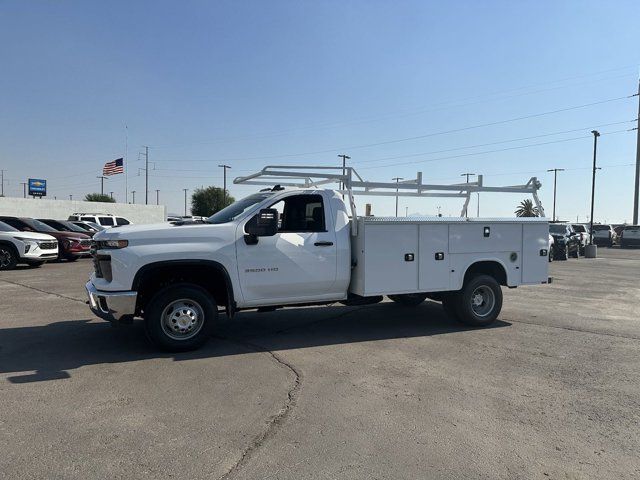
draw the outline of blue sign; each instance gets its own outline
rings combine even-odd
[[[46,180],[42,179],[33,179],[29,178],[28,181],[28,188],[30,196],[40,196],[38,197],[46,196]]]

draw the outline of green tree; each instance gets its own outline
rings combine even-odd
[[[87,201],[96,202],[115,203],[115,200],[108,195],[107,194],[95,193],[90,193],[85,196],[84,200]]]
[[[524,199],[519,205],[515,211],[516,217],[537,217],[541,215],[537,207],[534,206],[532,200],[528,199]]]
[[[222,188],[210,186],[211,187],[196,189],[191,198],[191,209],[192,215],[208,217],[234,202],[235,202],[235,199],[229,195],[228,190],[225,195]]]

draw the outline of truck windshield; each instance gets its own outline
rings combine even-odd
[[[265,192],[251,195],[230,205],[209,217],[206,221],[206,223],[217,224],[227,223],[233,220],[252,207],[274,194],[271,192]]]
[[[608,231],[612,228],[608,225],[594,225],[593,228],[594,231]]]
[[[564,225],[550,225],[549,227],[550,233],[561,234],[565,234],[566,232],[566,226]]]

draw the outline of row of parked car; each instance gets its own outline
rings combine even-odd
[[[95,214],[75,213],[66,220],[47,219],[43,218],[39,219],[24,217],[0,216],[0,270],[9,270],[15,268],[19,264],[25,264],[32,267],[38,267],[48,261],[57,260],[75,261],[79,258],[90,255],[91,239],[95,233],[101,230],[119,225],[126,225],[131,223],[122,217],[104,214]]]
[[[585,254],[585,249],[591,240],[589,225],[581,224],[557,223],[549,224],[550,236],[549,260],[560,259],[566,260],[570,257],[578,258]],[[612,247],[619,244],[622,248],[640,246],[640,225],[620,225],[616,226],[608,224],[593,224],[593,240],[594,245]]]

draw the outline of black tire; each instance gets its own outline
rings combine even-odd
[[[167,286],[154,295],[149,302],[145,310],[144,320],[146,333],[151,342],[162,350],[174,352],[194,350],[200,347],[211,337],[218,315],[216,303],[212,296],[204,289],[194,284],[180,283]],[[196,329],[195,333],[189,331],[190,327]],[[190,320],[197,323],[187,324]],[[185,321],[184,326],[179,322]]]
[[[415,293],[409,294],[388,295],[388,298],[402,306],[413,307],[417,306],[424,302],[427,297],[427,293]]]
[[[38,268],[42,266],[45,262],[46,261],[31,261],[27,263],[30,268]]]
[[[69,255],[64,257],[68,262],[73,262],[77,261],[79,257],[78,256],[70,255]]]
[[[460,293],[460,300],[456,305],[456,310],[458,314],[458,319],[463,323],[470,326],[485,326],[490,324],[495,321],[501,311],[503,299],[501,287],[493,277],[488,275],[480,275],[473,278],[466,283]],[[484,304],[474,305],[474,298],[479,294]]]
[[[551,247],[549,250],[548,255],[548,260],[549,262],[553,262],[556,254],[555,252],[555,248]]]
[[[5,244],[0,244],[0,271],[5,270],[11,270],[15,268],[17,264],[18,260],[18,253],[13,245]]]
[[[460,295],[456,293],[451,293],[443,295],[442,300],[442,306],[445,313],[448,317],[459,321],[458,313],[456,307],[456,306],[460,301]]]
[[[569,252],[567,247],[565,245],[565,248],[561,249],[559,253],[558,259],[561,260],[565,261],[569,259]]]
[[[580,255],[579,250],[579,248],[577,247],[573,255],[573,256],[575,259],[579,259]]]

